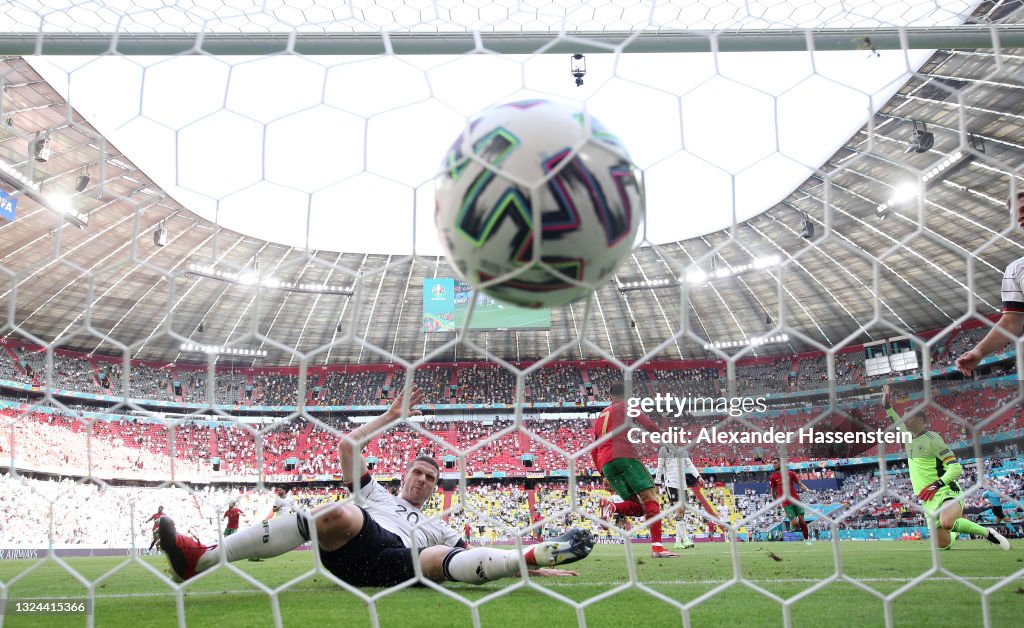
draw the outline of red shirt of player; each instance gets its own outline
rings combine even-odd
[[[228,523],[226,527],[229,529],[238,529],[240,516],[244,513],[237,507],[233,507],[224,512],[224,518],[228,518]]]
[[[623,429],[591,451],[592,457],[597,470],[601,470],[605,464],[614,459],[628,458],[639,459],[635,446],[628,439],[630,427]],[[617,400],[602,411],[594,425],[594,434],[595,440],[611,432],[626,422],[626,404],[621,400]],[[637,415],[633,420],[635,425],[644,428],[648,431],[660,431],[660,427],[645,415],[637,410]]]
[[[154,521],[152,530],[155,531],[159,529],[159,520],[166,514],[161,511],[152,515],[147,521]]]
[[[467,522],[464,526],[464,535],[467,540],[471,537],[471,527]]]
[[[770,476],[769,481],[773,498],[777,498],[783,494],[783,484],[781,475],[779,471],[775,471]],[[791,470],[787,470],[790,488],[790,497],[799,498],[798,489],[800,481],[796,473]],[[794,505],[787,497],[782,504],[783,507]]]

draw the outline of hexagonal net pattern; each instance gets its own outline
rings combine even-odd
[[[557,625],[614,625],[628,613],[665,625],[720,625],[738,613],[756,623],[931,623],[959,613],[986,626],[1010,624],[1024,587],[1024,570],[1012,559],[1024,509],[1019,339],[1024,331],[1021,93],[1021,2],[707,2],[407,0],[337,3],[291,0],[268,3],[62,2],[9,4],[0,11],[0,304],[0,453],[0,600],[5,605],[84,599],[90,625],[132,621],[143,607],[180,626],[242,616],[277,625],[336,614],[375,626],[420,619],[425,607],[465,625],[506,625],[510,614]],[[537,98],[572,103],[617,133],[643,180],[646,216],[630,256],[585,300],[538,313],[509,308],[472,292],[448,332],[427,315],[427,288],[454,278],[432,224],[442,157],[483,108]],[[611,388],[621,381],[627,402],[608,412]]]

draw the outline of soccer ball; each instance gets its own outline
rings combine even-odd
[[[557,307],[585,297],[609,278],[631,250],[644,213],[642,181],[622,143],[593,118],[571,107],[541,99],[503,104],[480,113],[448,150],[436,182],[435,221],[446,256],[461,278],[483,292],[508,303],[528,307]]]

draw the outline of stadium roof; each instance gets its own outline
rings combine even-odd
[[[2,59],[3,111],[8,124],[0,127],[0,158],[24,171],[30,166],[48,199],[61,191],[81,203],[89,224],[80,230],[24,195],[18,198],[17,221],[0,225],[0,300],[11,317],[7,337],[87,352],[118,354],[161,362],[204,362],[202,354],[181,352],[182,342],[265,349],[266,358],[234,357],[234,364],[294,365],[298,360],[286,347],[312,354],[310,364],[383,362],[389,352],[408,360],[483,359],[483,351],[510,360],[539,358],[563,348],[562,359],[596,358],[603,352],[627,361],[646,355],[661,358],[707,357],[703,341],[724,342],[788,333],[790,341],[756,348],[757,356],[876,340],[956,324],[972,306],[983,315],[998,310],[1001,269],[1024,252],[1005,205],[1014,168],[1019,172],[1024,154],[1024,50],[938,50],[880,111],[812,176],[773,208],[729,230],[668,244],[638,248],[610,284],[598,291],[583,344],[585,302],[553,311],[551,332],[471,332],[468,337],[476,347],[452,344],[452,335],[422,333],[421,279],[451,275],[443,259],[303,250],[242,235],[198,217],[167,194],[83,119],[22,57]],[[218,269],[251,269],[257,258],[262,272],[293,284],[356,286],[355,295],[319,290],[258,289],[243,280],[235,283],[185,274],[191,264],[216,262]],[[907,152],[916,120],[934,135],[934,147],[925,153]],[[34,137],[49,131],[52,152],[45,163],[27,157]],[[928,175],[923,200],[897,200],[920,175]],[[712,277],[702,285],[687,285],[685,272],[695,265]],[[770,255],[786,260],[781,267],[738,269]],[[161,225],[167,226],[167,246],[154,246],[153,233]],[[804,217],[816,226],[813,239],[800,237]],[[81,175],[88,172],[91,180],[83,193],[73,191]],[[672,338],[684,323],[698,338]],[[343,339],[349,332],[373,345]],[[975,15],[994,8],[985,2]]]

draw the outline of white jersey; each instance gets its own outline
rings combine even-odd
[[[1024,256],[1010,263],[1005,270],[1001,286],[1001,298],[1003,305],[1003,312],[1011,311],[1014,312],[1024,312]]]
[[[403,499],[393,495],[375,480],[372,479],[359,488],[364,501],[361,505],[381,527],[395,534],[401,538],[406,547],[412,547],[412,537],[415,533],[417,548],[422,549],[426,547],[441,545],[453,547],[462,539],[457,532],[440,518],[428,518],[420,509]]]
[[[676,457],[674,450],[663,446],[658,451],[659,460],[655,477],[656,483],[667,488],[682,489],[687,489],[685,476],[690,474],[700,478],[699,472],[689,457]]]
[[[284,497],[276,496],[274,503],[274,512],[280,514],[289,514],[297,511],[297,510],[291,497]]]

